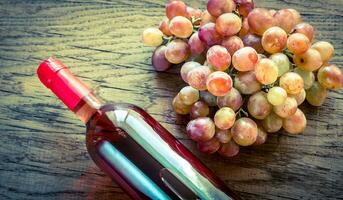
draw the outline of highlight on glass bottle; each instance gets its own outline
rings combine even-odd
[[[163,200],[176,199],[186,200],[197,199],[241,199],[233,192],[188,150],[154,119],[149,114],[139,107],[129,104],[108,104],[99,99],[90,89],[71,73],[68,68],[55,58],[51,57],[41,63],[37,71],[38,76],[42,83],[48,88],[72,111],[85,123],[87,128],[86,137],[86,143],[89,153],[96,164],[115,181],[134,199],[159,199]]]

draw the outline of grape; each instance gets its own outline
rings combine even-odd
[[[167,45],[167,48],[165,52],[165,56],[166,58],[170,63],[177,64],[184,62],[190,56],[190,52],[189,47],[187,43],[180,39],[176,39],[172,41]]]
[[[186,83],[188,82],[187,77],[189,72],[193,69],[197,67],[202,66],[197,62],[192,61],[184,63],[182,67],[181,66],[180,74],[182,78]]]
[[[250,96],[249,98],[247,107],[249,112],[254,118],[259,119],[263,119],[269,115],[272,109],[272,105],[268,102],[266,93],[262,91],[260,91]]]
[[[230,66],[231,62],[231,57],[229,53],[225,47],[219,45],[215,45],[208,49],[207,54],[207,61],[215,70],[224,71]]]
[[[238,9],[239,14],[244,17],[247,17],[250,12],[254,9],[254,4],[253,0],[239,0],[235,2],[238,4],[239,4]]]
[[[267,138],[267,134],[262,128],[258,127],[257,132],[257,136],[256,140],[253,144],[254,146],[264,144],[266,142]]]
[[[209,68],[205,66],[201,66],[197,67],[188,72],[187,79],[189,85],[196,89],[201,90],[206,90],[206,81],[211,72]]]
[[[238,146],[234,141],[230,140],[228,143],[222,144],[219,150],[218,149],[218,154],[224,157],[227,157],[228,158],[236,156],[239,152],[240,146],[239,148],[239,144]]]
[[[280,52],[286,47],[287,39],[287,33],[282,29],[278,27],[271,27],[264,32],[262,38],[262,43],[263,49],[269,53],[275,53]]]
[[[235,52],[232,58],[232,63],[235,69],[236,69],[239,71],[250,71],[254,69],[256,64],[258,61],[258,57],[257,53],[253,48],[249,47],[245,47],[240,49]]]
[[[301,92],[297,94],[290,95],[288,96],[294,98],[297,102],[298,106],[302,104],[304,101],[306,97],[306,94],[305,89],[301,89],[303,90]]]
[[[187,126],[186,129],[188,136],[193,140],[199,142],[203,142],[208,141],[213,138],[213,137],[215,133],[215,126],[213,122],[210,118],[206,117],[202,117],[190,121]]]
[[[277,65],[278,69],[278,77],[282,76],[284,74],[289,71],[290,67],[290,62],[288,58],[285,54],[281,53],[277,53],[272,55],[268,58],[271,59]]]
[[[269,13],[273,16],[275,15],[277,11],[274,9],[269,9]],[[274,22],[277,23],[277,22],[278,21]]]
[[[199,55],[204,52],[206,47],[205,45],[199,38],[198,32],[195,32],[190,38],[188,41],[188,44],[190,48],[191,53],[194,55]]]
[[[166,4],[166,15],[168,18],[170,20],[177,16],[182,16],[187,17],[187,8],[186,4],[182,1],[177,0],[173,0]]]
[[[199,102],[194,103],[192,107],[191,106],[190,115],[192,119],[193,119],[201,117],[207,117],[209,114],[209,109],[208,105],[205,102],[201,101],[197,101]]]
[[[299,134],[303,132],[306,127],[307,121],[305,116],[303,112],[299,109],[297,109],[294,115],[290,116],[289,118],[283,119],[283,127],[288,133],[293,134]]]
[[[161,46],[156,48],[152,56],[152,64],[155,70],[158,71],[164,71],[168,70],[171,66],[171,65],[165,57],[165,52],[167,48],[167,47],[163,45]]]
[[[283,88],[275,86],[276,87],[273,87],[268,91],[267,98],[269,102],[269,103],[275,106],[283,104],[287,97],[287,92]]]
[[[343,87],[343,73],[337,66],[333,65],[328,65],[320,68],[317,75],[318,79],[318,82],[324,87],[328,89],[335,90],[337,90]]]
[[[296,65],[301,69],[307,71],[314,71],[321,67],[323,63],[321,57],[320,53],[317,50],[310,48],[305,53],[297,55],[294,55],[293,60]]]
[[[190,20],[185,17],[181,16],[177,16],[172,19],[171,20],[169,24],[169,28],[172,34],[180,38],[188,38],[193,32],[193,26]]]
[[[201,27],[200,28],[198,32],[200,40],[206,44],[207,46],[211,46],[222,43],[221,42],[222,36],[216,31],[215,24],[211,22],[206,24]]]
[[[238,33],[240,30],[242,26],[242,22],[240,18],[235,14],[231,13],[227,13],[220,15],[216,20],[216,28],[217,32],[223,36],[232,36]]]
[[[206,55],[203,53],[199,55],[194,54],[190,57],[189,58],[187,61],[193,61],[199,63],[200,65],[204,65],[204,64],[206,61]]]
[[[320,41],[315,43],[312,45],[312,48],[317,50],[321,55],[321,56],[323,63],[325,63],[329,61],[332,57],[334,53],[334,48],[332,44],[328,42],[324,41]]]
[[[224,96],[231,90],[233,83],[231,77],[225,72],[218,71],[211,73],[208,77],[206,82],[206,86],[208,91],[215,96]]]
[[[274,133],[280,130],[282,127],[283,122],[282,118],[273,112],[271,112],[264,120],[263,118],[262,124],[263,128],[269,133]]]
[[[242,22],[242,27],[238,35],[239,35],[240,38],[242,38],[249,33],[249,28],[248,19],[246,18],[244,18]]]
[[[265,85],[274,83],[277,80],[278,76],[278,68],[276,64],[270,59],[266,58],[262,58],[257,64],[255,68],[255,72],[256,78],[259,82]]]
[[[243,146],[247,146],[251,145],[256,141],[257,137],[257,126],[255,122],[252,119],[243,117],[237,120],[234,124],[231,130],[233,140],[239,145]]]
[[[217,129],[214,137],[218,139],[220,143],[228,143],[231,139],[232,138],[231,131],[229,129],[225,130]]]
[[[293,16],[293,20],[295,25],[299,24],[302,20],[301,17],[300,13],[296,10],[294,9],[286,9],[292,12]]]
[[[216,19],[216,18],[211,15],[206,9],[202,14],[201,17],[202,21],[201,19],[200,26],[206,25],[204,24],[211,23],[209,22],[215,23]]]
[[[327,90],[316,81],[313,85],[309,90],[306,90],[306,99],[311,105],[316,106],[322,106],[324,103],[327,96]]]
[[[192,19],[193,16],[195,18],[193,19],[197,19],[201,18],[202,14],[202,11],[200,9],[196,8],[194,8],[187,6],[186,10],[187,14],[187,17],[188,19]],[[197,24],[197,25],[201,25],[199,24],[201,23]]]
[[[241,95],[237,89],[233,87],[229,92],[229,93],[224,96],[220,97],[217,97],[217,103],[218,107],[222,108],[223,107],[229,107],[235,111],[237,111],[243,104],[243,99]]]
[[[233,56],[234,53],[238,50],[244,47],[243,41],[238,37],[236,36],[232,36],[230,37],[224,38],[221,44],[222,46],[226,48],[231,56]]]
[[[313,40],[315,35],[315,31],[312,25],[311,25],[307,23],[301,23],[297,24],[294,28],[294,33],[301,33],[305,35],[312,43]]]
[[[200,152],[208,154],[212,154],[218,151],[220,147],[220,143],[217,138],[212,138],[211,140],[204,142],[198,142],[197,147],[198,148]]]
[[[295,99],[291,97],[287,97],[283,104],[276,106],[275,105],[273,109],[276,114],[283,118],[286,118],[291,116],[296,112],[297,108],[298,105],[296,100]]]
[[[232,127],[236,119],[236,115],[234,111],[230,108],[228,107],[224,107],[220,109],[216,112],[216,113],[214,117],[214,122],[216,126],[217,127],[223,130],[228,129]]]
[[[170,32],[169,25],[169,20],[170,19],[166,18],[164,20],[163,19],[159,25],[159,30],[162,31],[163,34],[167,36],[172,36],[172,33]]]
[[[313,84],[315,80],[315,77],[313,72],[305,71],[299,68],[295,68],[294,71],[296,73],[300,75],[304,82],[304,89],[309,89]]]
[[[209,0],[207,4],[207,9],[210,14],[215,17],[218,17],[224,13],[231,13],[234,9],[235,11],[236,6],[233,0]]]
[[[278,26],[280,27],[288,33],[290,33],[293,29],[296,24],[295,24],[296,22],[294,18],[293,12],[288,9],[282,9],[278,11],[273,15],[276,20]]]
[[[275,20],[269,11],[263,8],[255,8],[250,12],[248,16],[248,20],[250,31],[258,35],[262,36],[265,31],[269,28],[275,26],[276,24]]]
[[[178,114],[184,115],[189,114],[191,107],[191,106],[184,104],[180,98],[179,93],[173,100],[172,104],[174,111]]]
[[[252,94],[258,91],[262,88],[261,84],[257,81],[256,76],[254,71],[250,71],[248,72],[239,72],[235,77],[234,86],[240,93],[245,94]]]
[[[296,74],[298,73],[290,72],[288,72],[281,76],[279,83],[280,87],[284,88],[287,92],[289,94],[296,94],[300,92],[304,87],[304,82],[300,75]]]
[[[214,107],[212,106],[217,106],[217,97],[213,95],[207,91],[200,91],[200,99],[208,104],[208,105]]]
[[[195,89],[190,86],[185,86],[185,87],[181,89],[179,93],[179,97],[182,102],[187,105],[191,105],[195,103],[195,102],[199,100],[199,91]]]
[[[251,47],[255,49],[257,53],[263,53],[264,51],[261,41],[261,37],[258,36],[254,34],[249,33],[247,34],[243,37],[243,42],[244,46]]]
[[[289,51],[297,55],[305,52],[309,49],[311,44],[309,39],[303,34],[299,33],[294,33],[290,35],[287,41],[287,47]]]
[[[163,42],[163,34],[159,29],[155,28],[148,28],[144,30],[142,38],[143,38],[143,43],[148,46],[156,47],[162,44]]]

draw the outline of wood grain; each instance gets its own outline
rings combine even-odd
[[[207,164],[214,172],[243,197],[247,199],[343,199],[343,91],[331,92],[325,104],[317,109],[306,104],[302,106],[308,119],[308,126],[304,134],[297,137],[292,137],[280,134],[271,135],[264,146],[244,149],[235,159],[224,160],[218,156],[206,156],[197,152],[193,143],[184,134],[186,119],[175,116],[170,105],[172,98],[184,84],[178,74],[179,68],[175,67],[167,72],[157,73],[152,70],[150,59],[153,49],[143,46],[140,40],[141,31],[147,27],[156,26],[163,16],[165,0],[62,1],[10,1],[2,0],[0,4],[0,147],[0,199],[128,199],[127,195],[94,165],[87,153],[84,142],[84,126],[46,89],[40,84],[35,74],[38,63],[53,54],[65,63],[102,97],[108,101],[132,103],[144,108],[159,121]],[[317,40],[325,39],[335,44],[336,54],[332,62],[342,67],[343,61],[343,44],[342,39],[343,25],[343,1],[330,0],[324,1],[256,0],[258,7],[279,8],[291,7],[301,11],[304,20],[312,23],[317,29]],[[205,2],[192,0],[188,4],[204,7]]]

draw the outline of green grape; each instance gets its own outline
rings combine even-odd
[[[231,130],[233,140],[239,145],[244,146],[248,146],[254,144],[257,138],[257,132],[258,132],[256,123],[251,119],[249,118],[245,118],[245,117],[237,120],[234,124]]]
[[[280,130],[282,127],[283,122],[282,118],[273,112],[271,112],[264,120],[263,118],[262,124],[263,128],[269,133],[274,133]]]
[[[179,93],[179,97],[182,102],[186,105],[191,105],[195,103],[195,102],[199,100],[199,91],[196,89],[190,86],[185,86],[187,87],[182,88]]]
[[[232,127],[234,123],[236,118],[236,114],[235,113],[231,108],[227,107],[222,107],[224,108],[219,109],[216,113],[214,117],[214,122],[217,128],[225,130],[226,129],[228,129]]]
[[[311,88],[311,87],[313,84],[315,80],[315,76],[313,72],[305,71],[299,68],[295,68],[294,71],[295,73],[299,74],[302,78],[304,82],[304,88],[305,90]]]
[[[296,112],[297,108],[298,105],[296,100],[295,99],[291,97],[287,97],[283,104],[276,106],[273,107],[274,112],[278,115],[283,118],[286,118],[291,116]]]
[[[297,94],[289,95],[289,97],[291,97],[295,99],[296,99],[298,106],[302,104],[306,98],[306,93],[305,88],[304,90],[303,88],[301,92]]]
[[[306,127],[307,121],[305,116],[303,112],[299,109],[297,109],[294,115],[291,116],[285,119],[283,119],[283,127],[288,133],[293,134],[299,134],[303,132]]]
[[[277,54],[273,54],[268,58],[271,59],[277,65],[278,69],[278,77],[282,76],[284,74],[289,71],[290,67],[290,62],[288,58],[285,54],[281,53],[275,53]]]
[[[249,97],[248,103],[247,107],[249,112],[254,118],[259,119],[263,119],[268,116],[272,109],[272,105],[268,102],[266,93],[262,91],[261,91],[259,92],[258,92]]]
[[[270,103],[275,106],[283,104],[287,97],[287,92],[283,88],[275,86],[268,91],[267,98],[269,102]]]
[[[316,81],[312,86],[310,89],[306,90],[306,99],[311,105],[316,106],[321,106],[325,102],[327,95],[327,90]]]
[[[148,46],[156,47],[162,44],[163,42],[163,34],[159,29],[155,28],[148,28],[144,30],[142,38],[143,38],[143,43]]]
[[[172,104],[174,111],[178,114],[184,115],[189,114],[191,107],[192,106],[184,104],[180,98],[179,94],[173,99]]]

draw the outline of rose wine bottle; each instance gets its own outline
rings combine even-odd
[[[144,110],[136,106],[128,104],[108,104],[99,99],[91,90],[72,74],[67,67],[55,58],[51,57],[40,64],[37,71],[40,81],[48,88],[73,112],[86,124],[86,146],[93,160],[103,171],[115,181],[134,199],[159,199],[163,200],[178,199],[184,200],[201,199],[212,199],[216,200],[227,199],[240,199],[200,161],[164,128]]]

